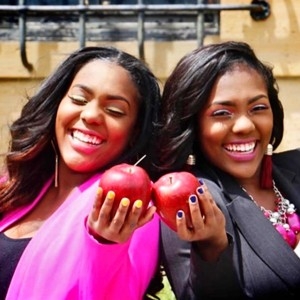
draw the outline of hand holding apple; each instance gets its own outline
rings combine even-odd
[[[114,216],[119,206],[121,199],[125,197],[130,200],[130,209],[136,200],[142,200],[143,204],[143,212],[146,211],[151,198],[152,183],[146,171],[142,168],[138,166],[124,163],[112,167],[104,172],[100,180],[99,186],[103,189],[103,196],[105,197],[109,191],[115,191],[115,197],[112,210],[111,215]]]
[[[157,208],[157,211],[161,218],[172,230],[177,231],[176,219],[177,211],[182,210],[186,217],[188,227],[192,225],[190,215],[189,202],[189,197],[191,194],[195,194],[196,190],[200,185],[198,179],[191,173],[184,171],[181,172],[175,172],[166,174],[159,178],[153,185],[152,191],[152,195],[153,201]]]

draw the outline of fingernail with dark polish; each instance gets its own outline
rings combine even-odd
[[[177,217],[180,219],[182,219],[183,215],[183,212],[182,211],[178,211],[177,213]]]
[[[191,195],[189,198],[189,199],[192,204],[196,203],[197,199],[198,198],[194,195]]]
[[[201,185],[205,184],[204,183],[203,179],[199,178],[198,180]]]
[[[204,192],[202,187],[199,187],[197,190],[197,191],[199,194],[203,194]]]

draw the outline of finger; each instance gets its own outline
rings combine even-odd
[[[133,205],[131,210],[126,221],[126,226],[128,230],[128,227],[130,231],[132,231],[137,227],[139,218],[141,216],[143,209],[143,202],[140,200],[136,200]]]
[[[111,213],[113,206],[115,195],[116,194],[112,191],[108,191],[108,192],[101,207],[98,215],[98,219],[100,226],[107,226],[111,219]],[[103,199],[103,196],[102,197]]]
[[[203,220],[205,223],[213,221],[215,216],[214,209],[215,203],[209,191],[205,185],[203,185],[197,189],[197,196],[198,194],[200,208],[203,216]]]
[[[115,232],[119,232],[123,226],[129,209],[130,204],[130,200],[129,199],[124,197],[124,198],[121,199],[119,206],[116,212],[115,216],[113,216],[110,226],[110,229]]]
[[[199,205],[198,199],[196,195],[192,194],[189,198],[189,206],[192,224],[191,223],[191,228],[193,228],[195,230],[202,230],[204,225],[203,218],[204,220],[204,218],[203,214]]]
[[[223,226],[224,225],[225,227],[225,219],[224,215],[222,211],[214,201],[213,209],[214,213],[214,214],[216,221],[219,225],[219,226]]]
[[[100,210],[101,207],[103,202],[102,198],[103,194],[103,190],[100,186],[97,190],[96,195],[92,209],[91,214],[90,213],[92,221],[96,221],[98,219]]]
[[[134,201],[130,215],[130,218],[135,219],[137,221],[141,215],[143,210],[143,201],[141,200],[138,200]]]
[[[184,211],[180,210],[177,213],[176,217],[177,233],[179,237],[180,238],[188,241],[192,239],[192,233],[190,229],[189,229],[187,225],[186,218]]]
[[[146,212],[142,214],[142,215],[139,219],[137,225],[137,227],[141,227],[153,219],[155,213],[157,209],[155,206],[149,206],[149,207],[146,211]]]

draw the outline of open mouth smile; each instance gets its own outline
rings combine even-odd
[[[256,144],[255,142],[251,142],[249,143],[230,144],[227,144],[223,146],[228,152],[237,152],[241,154],[243,153],[248,154],[253,152],[255,148]]]
[[[73,139],[77,140],[84,143],[90,144],[96,146],[100,145],[103,141],[102,139],[101,139],[97,136],[88,134],[78,130],[74,130],[71,134]]]

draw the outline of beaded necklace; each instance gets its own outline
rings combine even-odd
[[[296,236],[300,230],[300,218],[296,212],[296,208],[288,199],[284,198],[276,186],[273,180],[273,190],[276,196],[275,203],[276,207],[275,211],[267,210],[263,206],[259,206],[255,200],[254,200],[253,196],[248,193],[245,188],[241,187],[248,195],[253,202],[258,206],[266,217],[272,223],[275,228],[281,235],[288,244],[294,249],[297,243],[297,238]]]

